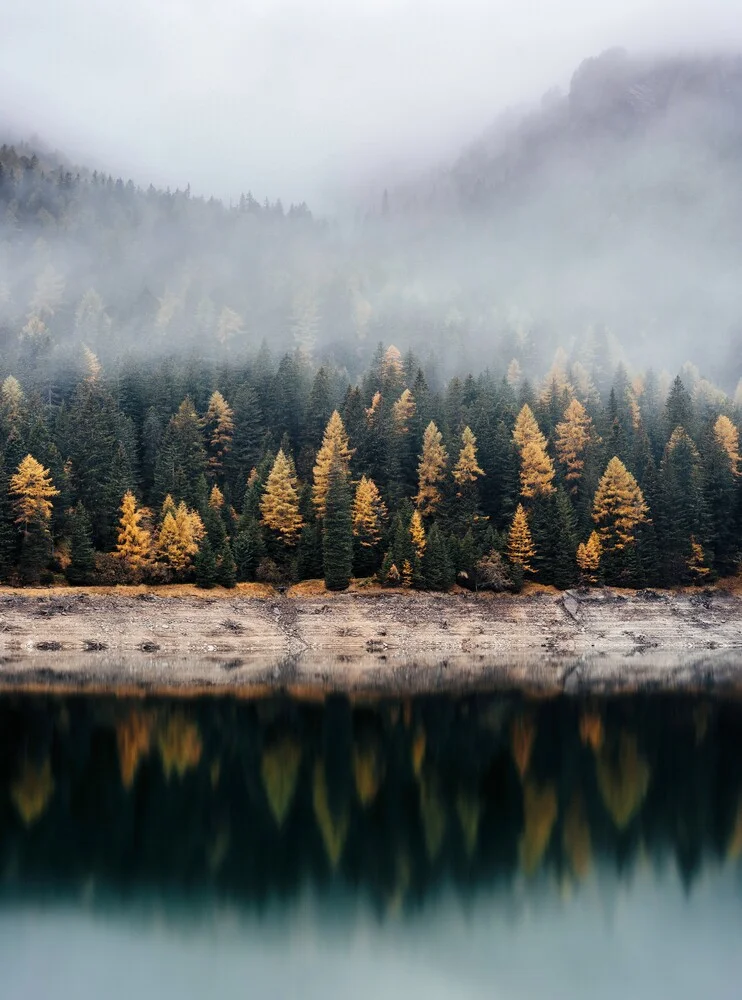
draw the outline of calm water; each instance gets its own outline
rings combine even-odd
[[[339,697],[304,703],[283,698],[171,700],[5,695],[0,702],[0,995],[14,1000],[223,997],[486,998],[738,998],[742,992],[742,707],[730,698],[644,695],[604,700],[526,700],[510,693],[361,703]]]

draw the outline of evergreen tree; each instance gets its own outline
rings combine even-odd
[[[330,590],[342,590],[348,587],[352,571],[353,545],[353,529],[351,511],[351,497],[347,474],[340,457],[331,466],[325,502],[325,511],[323,529],[323,557],[325,585]]]
[[[533,571],[532,562],[536,553],[528,523],[528,517],[522,504],[518,504],[508,536],[508,560],[515,566],[519,566],[524,573]]]
[[[232,446],[235,425],[234,420],[234,412],[219,391],[215,390],[210,397],[209,404],[204,420],[204,428],[208,444],[208,466],[212,475],[219,475],[223,470],[227,456]]]
[[[593,517],[600,539],[606,574],[614,580],[635,575],[637,567],[634,562],[636,554],[634,550],[639,527],[648,521],[649,511],[637,481],[617,457],[613,457],[608,464],[596,491],[593,503]]]
[[[58,491],[54,486],[49,472],[29,453],[21,462],[10,481],[10,490],[16,515],[16,524],[21,528],[21,545],[19,563],[19,570],[24,584],[37,582],[48,565],[51,557],[52,541],[50,530],[52,511],[52,498],[58,496]]]
[[[235,587],[237,580],[237,566],[231,548],[226,537],[216,555],[216,582],[226,588],[230,589]]]
[[[448,456],[442,441],[442,435],[432,420],[425,431],[418,469],[418,492],[414,501],[423,517],[429,517],[433,516],[442,500],[440,485],[443,479]]]
[[[339,413],[336,409],[332,414],[325,430],[321,447],[318,453],[313,472],[314,481],[313,490],[313,496],[318,518],[322,519],[325,515],[326,500],[332,468],[338,462],[344,474],[348,476],[350,459],[354,453],[349,446],[347,434]]]
[[[194,569],[195,567],[195,578],[197,586],[204,589],[210,589],[214,587],[217,581],[217,565],[215,553],[208,537],[205,537],[195,558]]]
[[[450,589],[454,581],[454,569],[451,563],[446,543],[437,524],[433,524],[428,536],[422,564],[423,574],[426,586],[429,590],[442,591]]]
[[[240,527],[234,542],[233,551],[237,569],[237,581],[253,581],[258,564],[265,553],[265,548],[258,523],[254,518],[243,519],[240,523]]]
[[[292,464],[281,449],[277,456],[267,480],[260,503],[263,524],[276,534],[285,546],[294,546],[297,542],[304,523],[299,510],[298,484]]]
[[[92,540],[92,531],[90,521],[82,503],[78,502],[76,506],[69,511],[67,519],[70,548],[70,561],[65,571],[68,582],[74,585],[84,585],[92,582],[95,565],[95,555]]]
[[[577,494],[584,467],[584,455],[592,436],[592,422],[584,407],[577,399],[573,399],[565,411],[563,422],[557,424],[556,452],[559,460],[566,469],[566,481],[572,494]]]

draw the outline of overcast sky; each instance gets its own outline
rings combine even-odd
[[[741,0],[614,0],[608,5],[589,0],[119,0],[34,0],[33,4],[3,0],[0,39],[0,126],[26,136],[37,133],[75,158],[146,183],[191,187],[195,192],[230,197],[250,188],[256,195],[328,205],[332,194],[360,176],[372,176],[395,163],[417,165],[444,154],[474,135],[507,105],[534,100],[553,84],[565,86],[579,61],[616,44],[630,48],[742,47]]]

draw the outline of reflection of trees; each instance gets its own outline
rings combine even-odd
[[[524,777],[529,767],[536,734],[536,728],[532,715],[519,715],[514,719],[511,729],[511,741],[513,758],[520,777]]]
[[[298,702],[279,697],[240,702],[218,698],[187,701],[20,697],[0,700],[0,868],[53,878],[91,877],[120,884],[197,883],[258,901],[277,891],[288,896],[309,880],[321,884],[333,876],[369,890],[382,911],[419,906],[446,874],[464,891],[487,878],[506,884],[519,870],[585,878],[592,865],[607,864],[629,874],[644,843],[653,862],[671,858],[689,887],[711,857],[742,858],[742,705],[705,696],[593,698],[588,705],[561,697],[525,705],[517,695],[423,696],[404,703]],[[163,766],[144,763],[155,750]]]
[[[130,789],[133,784],[141,759],[149,754],[155,720],[154,712],[137,706],[116,723],[116,732],[122,783],[126,789]]]
[[[596,771],[599,789],[605,805],[619,830],[625,828],[637,812],[649,788],[650,776],[649,766],[639,753],[635,736],[622,731],[619,736],[617,752],[606,747],[600,750],[596,756]]]
[[[549,843],[557,815],[557,800],[554,788],[550,785],[541,787],[529,779],[524,786],[523,793],[524,826],[519,845],[519,851],[522,868],[527,875],[533,874],[538,868]]]
[[[158,725],[158,746],[166,779],[169,780],[173,771],[182,779],[187,771],[196,768],[201,758],[202,745],[198,727],[194,722],[190,721],[182,711],[175,711]]]
[[[325,768],[319,760],[315,765],[313,785],[313,801],[315,817],[321,833],[326,852],[332,868],[337,868],[342,854],[348,832],[349,822],[349,817],[347,809],[334,813],[330,807]]]
[[[277,826],[282,827],[290,808],[295,795],[301,758],[301,747],[295,739],[285,736],[263,750],[261,762],[261,774],[271,812]]]
[[[11,797],[24,823],[27,827],[37,822],[43,814],[54,791],[54,781],[48,756],[39,765],[29,760],[24,761],[19,775],[11,786]]]

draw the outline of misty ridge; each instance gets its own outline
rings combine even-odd
[[[566,93],[548,92],[537,109],[502,116],[451,163],[440,165],[401,183],[380,183],[377,197],[359,201],[354,215],[317,218],[305,204],[286,206],[244,194],[234,205],[191,195],[190,189],[159,191],[74,166],[37,143],[0,147],[0,338],[4,369],[35,382],[78,362],[83,344],[110,366],[128,356],[202,355],[223,363],[254,355],[267,343],[274,356],[299,349],[316,365],[330,363],[353,379],[366,367],[380,342],[415,351],[429,370],[447,376],[490,368],[502,374],[515,358],[524,376],[535,381],[546,375],[556,351],[570,363],[619,365],[675,372],[687,361],[731,394],[742,374],[740,286],[742,202],[742,57],[731,56],[634,57],[615,49],[580,64]]]

